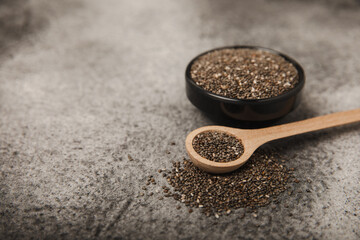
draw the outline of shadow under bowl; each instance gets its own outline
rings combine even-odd
[[[300,102],[301,97],[301,93],[305,83],[305,76],[303,68],[295,60],[280,52],[271,49],[255,46],[232,46],[213,49],[203,53],[194,58],[188,65],[185,72],[186,86],[186,93],[188,98],[192,104],[205,113],[214,120],[219,121],[235,120],[237,122],[241,122],[249,124],[259,124],[273,121],[283,117],[297,107]],[[274,97],[263,99],[235,99],[215,94],[205,90],[196,84],[194,80],[191,77],[190,71],[193,64],[198,58],[210,52],[222,49],[237,49],[239,48],[243,48],[260,50],[269,52],[281,56],[295,67],[298,73],[299,81],[295,87],[280,95]]]

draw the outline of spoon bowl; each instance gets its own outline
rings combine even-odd
[[[340,112],[291,123],[266,128],[249,130],[247,129],[241,129],[219,126],[207,126],[199,128],[191,132],[187,137],[185,141],[185,146],[191,161],[198,167],[204,170],[204,171],[217,174],[230,172],[235,170],[247,162],[256,149],[265,143],[274,140],[300,134],[337,126],[348,124],[360,121],[360,109],[350,110],[351,111]],[[195,150],[193,146],[193,140],[199,133],[213,131],[222,132],[235,137],[241,142],[244,148],[244,153],[238,158],[229,162],[217,162],[209,160],[199,155]]]
[[[250,157],[253,153],[261,144],[257,139],[254,130],[249,130],[232,128],[228,127],[218,126],[206,126],[197,129],[193,131],[187,136],[185,145],[186,145],[187,152],[191,160],[195,165],[204,170],[208,172],[215,173],[223,173],[230,172],[235,170],[244,164]],[[193,140],[198,134],[209,131],[213,131],[222,132],[235,137],[241,142],[245,150],[243,154],[238,158],[232,161],[228,162],[217,162],[209,160],[203,157],[197,153],[193,147]]]

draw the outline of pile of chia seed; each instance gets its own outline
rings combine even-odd
[[[209,160],[217,162],[229,162],[234,160],[240,157],[244,153],[244,149],[242,144],[240,140],[235,137],[222,132],[214,131],[206,131],[208,132],[203,132],[195,136],[193,140],[193,147],[196,152],[201,156]]]
[[[288,171],[285,167],[278,162],[279,157],[274,153],[270,153],[259,150],[253,154],[253,155],[247,163],[239,169],[231,173],[220,175],[214,175],[204,172],[195,166],[191,161],[184,159],[183,162],[175,162],[171,171],[163,170],[167,173],[163,175],[167,180],[172,189],[162,186],[166,197],[171,197],[189,207],[189,212],[193,212],[193,208],[201,208],[203,213],[209,216],[214,215],[218,217],[223,214],[229,214],[233,209],[242,208],[255,208],[269,204],[277,195],[286,190],[286,185],[293,171]]]
[[[282,57],[273,53],[261,50],[243,48],[235,49],[230,48],[212,51],[196,59],[192,65],[190,73],[192,78],[196,84],[207,91],[226,97],[238,99],[264,99],[274,97],[283,94],[296,86],[299,81],[298,73],[293,64],[287,61]]]

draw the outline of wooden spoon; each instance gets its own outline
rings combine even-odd
[[[187,151],[193,163],[198,167],[207,172],[214,173],[224,173],[234,171],[245,163],[251,156],[258,147],[270,141],[287,137],[300,134],[328,128],[352,123],[360,121],[360,109],[356,109],[350,111],[340,112],[291,123],[270,127],[260,129],[248,130],[219,126],[207,126],[199,128],[191,132],[187,137],[185,142]],[[242,156],[230,162],[215,162],[207,159],[199,155],[194,149],[192,144],[194,137],[200,133],[207,131],[220,131],[234,136],[241,141],[244,147],[244,152]]]

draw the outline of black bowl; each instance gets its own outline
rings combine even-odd
[[[301,97],[301,92],[305,83],[305,75],[302,67],[293,59],[277,51],[266,48],[254,46],[232,46],[214,49],[201,54],[194,58],[188,65],[185,72],[186,86],[186,90],[187,96],[191,103],[198,108],[214,119],[232,119],[241,122],[252,123],[271,122],[284,116],[294,109],[299,104]],[[243,48],[263,50],[278,55],[282,57],[294,65],[298,73],[299,81],[295,87],[288,91],[278,96],[264,99],[238,99],[230,98],[215,94],[205,90],[197,85],[191,77],[190,71],[192,65],[197,58],[210,52],[221,49],[236,49],[238,48]]]

